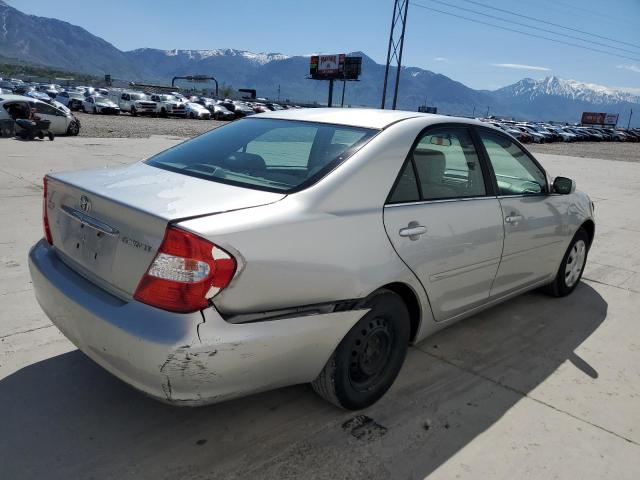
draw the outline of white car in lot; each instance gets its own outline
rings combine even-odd
[[[150,97],[152,101],[156,102],[156,112],[160,117],[175,116],[179,116],[184,117],[186,114],[186,109],[184,103],[178,98],[173,95],[167,94],[151,94]]]
[[[66,106],[72,110],[81,110],[84,99],[84,95],[80,92],[73,90],[69,91],[63,91],[58,94],[55,100],[61,103]]]
[[[49,120],[51,123],[49,130],[56,135],[78,135],[80,128],[80,121],[70,112],[66,112],[52,105],[33,98],[13,94],[0,96],[0,120],[22,118],[28,118],[30,109],[34,109],[37,116],[45,120]]]
[[[197,103],[191,102],[185,102],[186,113],[189,118],[196,119],[211,119],[211,113],[208,109],[201,105]]]
[[[109,99],[105,97],[95,96],[89,96],[84,99],[83,103],[82,110],[87,113],[102,114],[113,114],[117,115],[120,113],[120,109],[118,105]]]

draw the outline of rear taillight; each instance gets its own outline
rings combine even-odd
[[[46,176],[43,179],[43,209],[42,214],[44,235],[48,243],[52,245],[53,241],[50,229],[47,207],[48,195],[48,180]]]
[[[164,239],[151,265],[137,287],[134,298],[139,301],[166,310],[184,313],[196,311],[207,307],[210,299],[229,284],[236,270],[236,261],[229,253],[205,239],[173,226],[168,226]]]

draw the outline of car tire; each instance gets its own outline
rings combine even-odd
[[[68,126],[66,134],[72,136],[77,136],[79,133],[79,126],[78,122],[74,121],[72,121]]]
[[[189,115],[189,116],[191,119],[195,119],[195,114],[194,112],[190,112]]]
[[[370,309],[348,332],[334,351],[319,375],[312,383],[314,391],[328,401],[339,407],[350,410],[357,410],[370,406],[382,397],[392,385],[402,367],[408,347],[410,334],[410,322],[408,310],[402,298],[390,290],[380,289],[367,298],[362,304],[361,308]]]
[[[93,107],[93,114],[97,114],[98,112],[97,108],[95,107]]]
[[[137,112],[135,107],[131,107],[131,108],[130,112],[133,117],[137,116]]]
[[[574,291],[582,277],[586,264],[589,248],[589,237],[586,231],[581,227],[574,236],[563,258],[555,278],[553,282],[542,288],[545,292],[553,296],[559,297],[563,297],[568,295]]]

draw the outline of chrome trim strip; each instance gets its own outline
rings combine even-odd
[[[494,200],[498,198],[497,196],[479,196],[477,197],[467,197],[457,198],[441,199],[427,200],[412,202],[400,203],[388,204],[384,205],[384,208],[392,208],[406,206],[410,206],[427,204],[438,203],[445,203],[462,201],[483,200]]]
[[[115,236],[119,235],[119,231],[109,225],[86,214],[82,212],[67,206],[62,205],[61,209],[64,213],[72,218],[101,232],[107,235],[111,236]]]

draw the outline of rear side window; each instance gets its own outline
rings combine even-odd
[[[376,134],[378,130],[338,125],[274,119],[243,119],[213,130],[152,157],[146,163],[157,167],[210,180],[252,188],[285,193],[307,187],[321,178],[332,169],[350,156]]]
[[[419,200],[431,200],[464,198],[482,196],[486,195],[484,178],[479,159],[475,147],[467,130],[463,128],[444,128],[436,130],[432,130],[422,136],[414,149],[410,152],[409,160],[405,166],[389,199],[391,203],[409,202]]]

